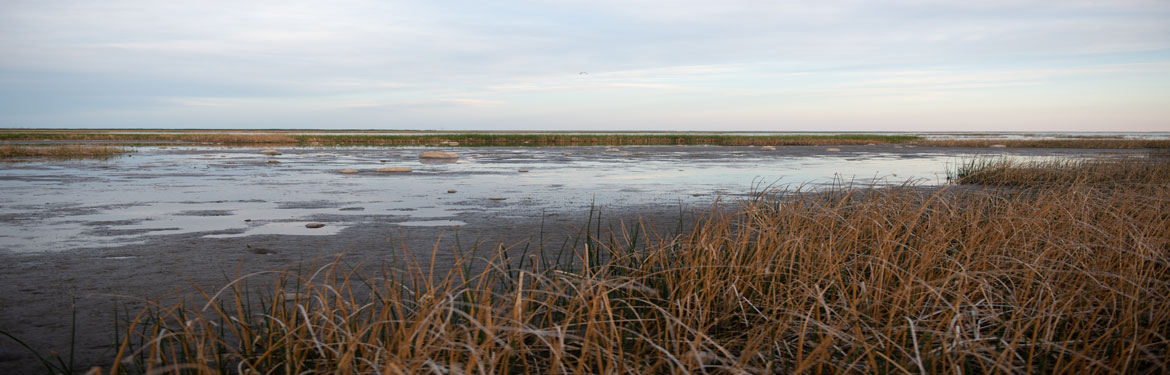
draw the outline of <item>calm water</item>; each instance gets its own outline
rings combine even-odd
[[[551,212],[581,213],[593,205],[706,205],[718,197],[739,197],[765,185],[813,188],[833,182],[946,184],[945,169],[962,159],[987,154],[1032,158],[1092,154],[1093,150],[931,149],[882,145],[837,147],[843,151],[832,152],[823,147],[782,147],[773,152],[746,147],[629,147],[613,153],[602,147],[540,148],[454,148],[461,156],[457,162],[424,162],[417,157],[425,148],[280,148],[284,155],[267,157],[250,148],[174,148],[140,147],[133,155],[104,161],[49,161],[0,164],[0,251],[21,253],[131,244],[155,235],[198,233],[208,238],[274,234],[297,235],[333,235],[350,225],[376,217],[397,226],[443,226],[466,225],[454,216],[465,210],[512,215],[534,215]],[[404,166],[414,169],[412,173],[376,173],[377,167]],[[327,227],[306,231],[303,224],[315,221],[328,222]],[[359,169],[359,174],[339,174],[342,168]]]

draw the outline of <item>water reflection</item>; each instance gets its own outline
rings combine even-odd
[[[6,165],[0,175],[0,251],[21,252],[52,251],[136,243],[152,235],[195,234],[213,238],[258,235],[333,235],[357,223],[454,226],[466,224],[458,220],[460,213],[471,210],[502,215],[585,212],[592,205],[704,205],[722,196],[746,195],[759,186],[803,186],[805,190],[832,183],[944,184],[947,165],[982,154],[1037,158],[1083,155],[1085,151],[988,149],[955,154],[956,149],[907,148],[888,146],[844,146],[832,153],[821,147],[783,147],[771,152],[749,147],[673,146],[622,147],[622,152],[606,152],[604,147],[529,148],[446,148],[460,155],[458,161],[420,160],[417,155],[431,148],[279,148],[280,156],[259,155],[259,149],[191,147],[139,148],[134,157],[107,161],[46,161]],[[379,173],[375,170],[393,165],[413,168],[410,173]],[[326,222],[325,228],[306,229],[305,222]],[[357,174],[339,174],[340,169],[357,169]]]

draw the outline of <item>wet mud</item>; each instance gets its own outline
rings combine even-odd
[[[441,149],[461,154],[457,162],[425,163],[416,156],[427,148],[283,148],[281,156],[265,156],[246,148],[142,148],[132,157],[98,161],[46,161],[0,164],[0,290],[0,328],[42,352],[69,353],[71,327],[76,321],[75,360],[82,371],[92,364],[108,364],[113,352],[114,308],[136,310],[151,300],[191,296],[197,289],[216,290],[238,275],[306,264],[321,264],[339,257],[352,264],[392,264],[406,255],[429,261],[434,250],[438,272],[450,266],[460,248],[490,249],[474,255],[487,258],[500,245],[519,250],[525,242],[557,249],[578,233],[598,210],[604,226],[641,222],[658,233],[674,232],[716,201],[730,202],[764,188],[841,183],[902,183],[909,179],[928,187],[945,183],[947,163],[974,156],[1056,157],[1095,156],[1100,150],[1014,149],[934,149],[885,146],[839,146],[840,151],[827,151],[825,147],[782,147],[770,152],[748,147],[656,146],[622,148],[618,153],[598,147]],[[33,356],[10,339],[0,338],[0,373],[41,372]],[[377,173],[376,168],[408,165],[411,173]],[[360,170],[351,176],[338,173],[343,167]],[[305,228],[311,222],[325,224],[320,229]]]

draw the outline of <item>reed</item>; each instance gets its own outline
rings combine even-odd
[[[911,185],[881,189],[843,187],[821,192],[776,192],[738,203],[736,210],[712,209],[679,234],[660,234],[639,223],[602,230],[591,226],[565,257],[539,250],[520,254],[501,246],[477,272],[465,255],[448,272],[436,273],[429,263],[406,256],[395,264],[346,266],[341,261],[241,276],[227,286],[179,303],[157,303],[126,322],[116,362],[107,368],[110,373],[506,373],[972,373],[1164,373],[1170,370],[1170,215],[1170,183],[1131,183],[1164,177],[1139,177],[1095,184],[1041,184],[1019,189],[921,189]],[[1101,174],[1088,161],[1047,165],[1062,174]]]
[[[1128,187],[1153,184],[1170,184],[1170,158],[1153,154],[1146,157],[1132,157],[1117,159],[1066,159],[1024,162],[1008,158],[993,158],[973,159],[962,162],[948,172],[948,179],[963,184],[975,184],[1005,186],[1047,186],[1104,185],[1119,187]]]
[[[984,139],[955,139],[917,140],[910,143],[917,145],[933,147],[966,147],[985,148],[994,145],[1001,145],[1012,148],[1059,148],[1082,149],[1170,149],[1170,140],[1164,139],[1130,139],[1108,138],[1068,138],[1066,139],[1030,139],[1008,140]]]
[[[37,146],[16,146],[6,145],[0,147],[0,159],[45,158],[73,159],[94,158],[107,158],[125,153],[131,151],[123,148],[113,147],[90,146],[78,145],[49,147]]]

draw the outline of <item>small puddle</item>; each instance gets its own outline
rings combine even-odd
[[[269,223],[252,227],[241,233],[204,235],[205,238],[228,238],[241,237],[255,235],[305,235],[309,236],[330,235],[336,234],[349,226],[335,223],[327,223],[323,228],[308,228],[304,226],[309,222],[280,222],[276,223]]]
[[[402,226],[423,227],[452,226],[462,226],[467,224],[461,221],[455,220],[426,220],[424,221],[412,221],[396,223],[394,224]]]

